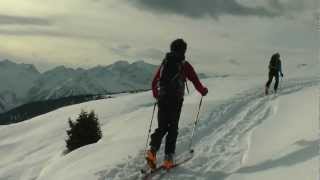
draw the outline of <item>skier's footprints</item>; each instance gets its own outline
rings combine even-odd
[[[273,114],[275,106],[271,103],[282,95],[293,93],[303,88],[312,86],[320,82],[320,80],[314,81],[302,81],[297,83],[297,80],[286,82],[277,96],[265,96],[261,98],[261,92],[263,92],[263,88],[257,88],[249,90],[236,97],[224,101],[210,102],[206,102],[206,107],[200,119],[200,123],[196,131],[196,135],[194,140],[195,154],[194,158],[188,163],[159,179],[194,179],[195,176],[201,179],[206,179],[223,180],[229,175],[220,171],[228,171],[238,165],[234,160],[239,158],[240,165],[247,147],[243,146],[239,146],[242,137],[268,117]],[[139,168],[145,166],[143,150],[137,157],[129,157],[128,162],[116,167],[110,171],[106,171],[100,174],[101,178],[98,180],[115,179],[133,180],[141,178]],[[192,124],[188,127],[180,128],[179,138],[177,144],[178,150],[177,154],[182,156],[182,153],[186,152]],[[143,106],[151,107],[153,103],[148,103]],[[160,153],[158,157],[160,161],[163,154]],[[218,170],[220,172],[214,172]]]

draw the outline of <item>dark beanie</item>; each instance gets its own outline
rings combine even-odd
[[[185,53],[187,48],[187,43],[182,39],[177,39],[175,40],[171,43],[170,48],[171,52]]]

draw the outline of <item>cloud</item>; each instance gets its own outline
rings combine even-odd
[[[72,32],[61,26],[61,22],[63,22],[62,16],[50,17],[23,16],[14,15],[0,14],[0,35],[11,36],[35,36],[58,37],[71,38],[94,39],[102,39],[98,35],[87,33],[83,33],[78,31],[76,32]],[[60,20],[60,25],[59,23]]]
[[[302,12],[307,10],[308,11],[313,9],[315,4],[314,0],[303,0],[305,1],[297,0],[268,0],[268,4],[271,9],[279,13],[286,14],[296,12]]]
[[[86,39],[100,39],[102,38],[96,35],[91,35],[79,34],[68,32],[56,31],[58,30],[42,29],[33,28],[27,29],[13,29],[15,30],[1,29],[0,27],[0,37],[1,35],[12,36],[20,36],[18,37],[27,36],[38,36],[51,37],[72,38],[79,39],[77,38]]]
[[[138,57],[141,57],[149,60],[160,61],[164,58],[165,54],[164,52],[158,49],[152,48],[149,48],[139,51],[136,53]]]
[[[234,59],[229,59],[228,62],[233,65],[238,66],[242,65],[241,64],[241,63]]]
[[[127,44],[122,44],[120,45],[114,46],[110,48],[109,47],[110,51],[122,57],[131,58],[141,58],[149,60],[154,60],[159,61],[157,60],[162,60],[165,54],[164,52],[158,49],[154,48],[136,48],[131,46]]]
[[[120,44],[122,45],[118,45],[110,48],[111,51],[116,54],[122,56],[128,56],[129,51],[132,47],[130,45],[126,44]]]
[[[44,18],[34,17],[16,16],[6,15],[0,14],[0,25],[29,25],[44,26],[48,26],[52,24],[53,24],[52,20]]]
[[[194,18],[199,18],[205,16],[210,16],[216,18],[222,15],[248,16],[269,17],[273,17],[279,15],[277,12],[269,10],[267,7],[258,6],[256,7],[249,7],[244,5],[240,3],[236,0],[202,0],[200,1],[192,0],[136,0],[128,0],[129,2],[134,3],[137,7],[154,11],[162,13],[172,13],[186,16]],[[276,0],[271,0],[274,1],[276,4]]]

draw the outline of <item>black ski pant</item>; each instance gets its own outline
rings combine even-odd
[[[172,97],[174,98],[168,98],[164,97],[159,99],[158,104],[158,127],[151,136],[151,140],[150,145],[153,150],[158,151],[161,145],[162,140],[165,135],[166,135],[165,144],[165,154],[175,154],[177,135],[178,137],[178,127],[181,110],[183,102],[183,98]]]
[[[266,87],[269,88],[272,81],[273,77],[275,78],[274,90],[277,91],[279,82],[279,73],[277,72],[270,71],[268,76],[268,80],[266,84]]]

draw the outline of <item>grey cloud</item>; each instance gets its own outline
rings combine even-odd
[[[158,61],[163,59],[165,54],[164,52],[158,49],[153,48],[150,48],[137,52],[137,56],[153,60]]]
[[[16,30],[0,29],[0,35],[15,36],[37,36],[56,37],[73,38],[92,39],[100,39],[102,38],[94,35],[90,35],[78,34],[66,32],[61,32],[53,30],[49,30],[37,29],[32,28],[30,29],[20,30]]]
[[[112,52],[123,57],[133,57],[142,58],[150,60],[162,60],[164,56],[164,52],[158,49],[154,48],[138,49],[131,46],[127,44],[122,44],[120,45],[119,45],[109,48],[111,52]]]
[[[131,47],[131,46],[127,44],[121,44],[123,45],[120,45],[116,48],[118,49],[122,49],[120,50],[126,51],[132,48]]]
[[[228,62],[233,65],[238,66],[242,65],[241,64],[241,63],[234,59],[229,59]]]
[[[17,16],[13,16],[0,14],[0,25],[31,25],[44,26],[48,26],[52,24],[53,24],[52,20],[44,18],[34,17]]]
[[[165,13],[171,13],[178,14],[194,18],[197,18],[205,16],[210,16],[216,18],[222,15],[249,16],[272,17],[280,15],[276,11],[271,11],[266,7],[248,7],[241,4],[235,0],[203,0],[199,1],[193,0],[128,0],[129,2],[134,3],[137,7],[155,11]]]
[[[17,36],[40,36],[55,37],[78,38],[94,39],[98,39],[100,38],[95,35],[88,35],[76,33],[72,33],[72,32],[60,30],[55,29],[56,23],[57,18],[49,17],[44,17],[22,16],[14,16],[10,15],[0,14],[0,35]],[[14,27],[11,25],[16,25],[20,27]]]
[[[114,53],[121,56],[127,56],[128,54],[128,52],[131,48],[131,46],[127,44],[121,44],[123,45],[118,45],[114,47],[111,47],[110,50]]]
[[[277,11],[280,12],[284,13],[291,12],[299,12],[304,10],[313,8],[314,3],[313,0],[303,0],[305,1],[299,0],[292,0],[285,2],[281,2],[281,0],[268,0],[268,3],[272,9]]]
[[[19,36],[56,36],[60,37],[67,36],[63,33],[55,32],[43,30],[14,30],[0,29],[0,35],[4,35]]]

